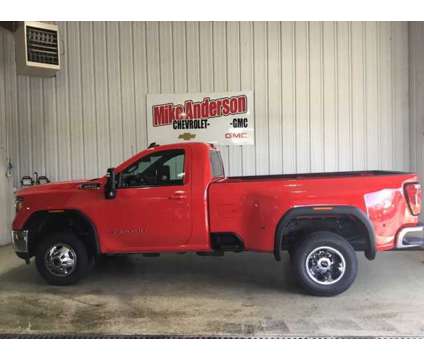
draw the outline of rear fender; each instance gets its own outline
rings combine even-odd
[[[313,218],[329,216],[346,215],[353,217],[364,226],[367,234],[367,246],[365,252],[365,256],[370,260],[374,259],[376,254],[375,235],[373,226],[370,220],[361,209],[351,206],[316,206],[314,207],[303,207],[293,208],[284,214],[277,226],[275,235],[274,256],[277,261],[281,260],[282,243],[285,231],[289,223],[299,217],[309,217]]]

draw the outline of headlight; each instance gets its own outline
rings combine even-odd
[[[22,208],[23,206],[23,198],[21,197],[16,197],[15,202],[15,208],[17,214]]]

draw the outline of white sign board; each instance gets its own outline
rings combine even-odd
[[[221,145],[254,145],[254,124],[253,91],[238,91],[240,92],[216,93],[180,94],[147,94],[148,143],[166,144],[178,142],[195,141],[213,143]]]

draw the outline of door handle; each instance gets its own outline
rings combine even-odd
[[[176,200],[186,199],[187,198],[186,193],[185,191],[175,191],[169,198],[169,199]]]

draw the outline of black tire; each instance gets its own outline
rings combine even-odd
[[[356,277],[358,267],[356,254],[349,242],[339,235],[328,231],[318,231],[304,236],[299,245],[295,247],[292,259],[292,263],[295,275],[299,283],[309,294],[317,296],[333,296],[341,293],[347,290],[352,284]],[[334,275],[335,279],[325,277],[330,275]],[[319,268],[316,264],[320,262],[323,267]],[[334,269],[325,271],[325,268]],[[330,268],[328,259],[330,259]],[[328,282],[324,284],[319,282]],[[340,270],[344,268],[344,272]]]
[[[293,261],[294,253],[295,249],[292,245],[287,251],[289,255],[290,261]]]
[[[90,271],[94,269],[97,263],[97,256],[92,254],[88,254],[88,264],[87,268],[89,272]]]
[[[82,241],[73,233],[56,233],[47,235],[37,248],[35,256],[36,264],[38,270],[42,277],[51,285],[69,285],[74,284],[77,282],[88,272],[90,263],[86,247]],[[65,246],[73,251],[72,258],[75,257],[73,270],[68,272],[69,274],[56,275],[49,269],[45,260],[50,249],[55,246],[62,246],[59,244],[64,244]]]

